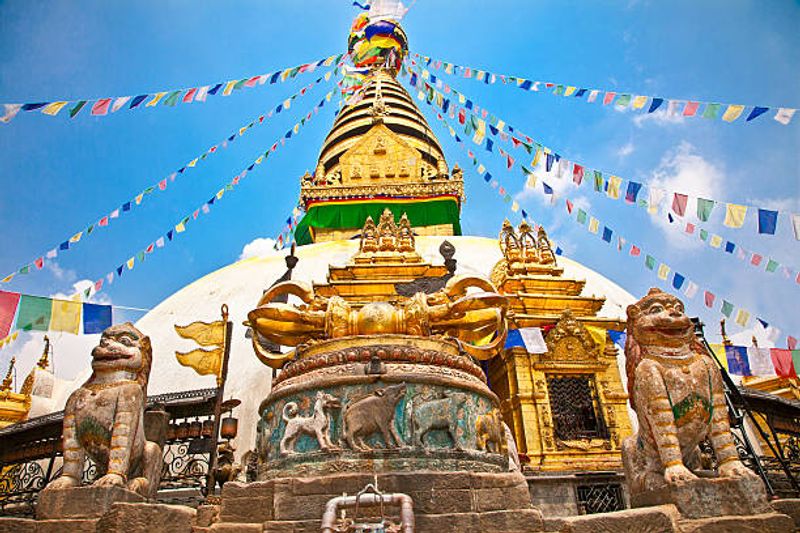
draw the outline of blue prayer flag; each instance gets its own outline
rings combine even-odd
[[[557,246],[555,253],[556,255],[560,255],[559,256],[563,254],[563,250],[559,247]]]
[[[758,211],[758,230],[759,234],[767,234],[774,235],[776,231],[778,212],[759,208]]]
[[[48,105],[48,101],[43,103],[27,103],[22,105],[21,109],[24,111],[30,111],[34,110],[39,109],[47,105]]]
[[[524,209],[522,210],[521,211],[523,218],[527,219],[528,218],[528,214],[527,213]]]
[[[489,127],[491,133],[496,136],[499,132],[499,131],[495,126],[490,124]]]
[[[674,273],[673,282],[673,287],[677,290],[679,290],[683,284],[685,280],[684,276],[676,272]]]
[[[652,113],[659,108],[662,104],[664,100],[663,98],[659,98],[653,97],[651,103],[648,113]]]
[[[124,270],[124,265],[120,265],[122,266],[117,267],[116,271],[119,278],[120,277],[122,276],[123,268]]]
[[[215,95],[223,85],[222,83],[219,83],[217,84],[206,93],[210,95]]]
[[[605,225],[604,228],[602,238],[603,241],[610,243],[613,231]]]
[[[625,347],[624,346],[626,342],[627,336],[626,332],[622,331],[608,330],[608,334],[614,344]]]
[[[488,172],[486,172],[484,176],[484,179],[487,183],[491,181],[492,177],[490,173]]]
[[[68,250],[69,248],[69,241],[64,241],[59,245],[59,249],[62,250]]]
[[[749,115],[746,120],[746,121],[750,121],[756,118],[765,113],[770,109],[767,107],[754,106],[754,107]]]
[[[549,185],[544,182],[542,182],[543,184],[544,193],[547,194],[553,194],[554,191],[553,190]]]
[[[579,98],[584,96],[584,95],[587,91],[588,90],[584,88],[580,88],[574,95],[574,97]]]
[[[274,72],[270,78],[270,79],[269,83],[272,84],[276,83],[280,75],[280,72]]]
[[[744,346],[725,346],[725,351],[728,364],[728,373],[743,376],[748,376],[752,375],[750,369],[749,360],[747,356],[747,348]]]
[[[525,347],[524,341],[521,335],[517,329],[509,329],[504,347],[506,349],[513,347]]]
[[[139,95],[133,98],[129,106],[129,109],[133,109],[140,105],[149,95],[147,94],[142,94],[144,95]]]
[[[520,86],[521,89],[526,90],[530,90],[532,86],[532,82],[529,80],[524,80]]]
[[[631,204],[635,203],[638,194],[643,184],[637,182],[629,181],[625,199],[626,202]]]
[[[471,100],[467,100],[465,105],[466,109],[473,109],[473,103]]]
[[[126,202],[122,207],[123,212],[126,212],[131,210],[131,202]]]
[[[546,156],[546,172],[550,172],[552,168],[554,160],[554,155],[551,153],[547,153]]]
[[[492,140],[487,138],[486,141],[486,150],[490,152],[492,152],[493,142]]]
[[[725,252],[729,253],[733,253],[733,252],[735,249],[735,244],[729,241],[726,241],[725,250]]]
[[[84,334],[94,334],[101,333],[112,324],[112,307],[109,305],[102,305],[87,303],[83,303],[83,312]]]

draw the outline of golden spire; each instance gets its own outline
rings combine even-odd
[[[41,356],[37,364],[41,369],[46,370],[49,363],[48,357],[50,350],[50,341],[47,335],[45,335],[44,338],[45,345]]]
[[[6,392],[11,391],[13,380],[13,372],[16,360],[13,356],[10,361],[8,370],[6,376],[0,385],[0,391]]]

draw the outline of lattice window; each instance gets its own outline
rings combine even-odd
[[[586,514],[603,513],[617,511],[625,509],[625,503],[622,488],[620,484],[597,484],[591,485],[577,486],[578,509],[581,514]]]
[[[608,438],[608,431],[598,407],[597,396],[593,378],[585,376],[548,376],[547,381],[554,428],[556,438],[563,441],[569,440],[599,438]]]

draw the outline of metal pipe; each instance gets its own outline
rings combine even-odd
[[[321,533],[334,533],[334,527],[336,519],[337,511],[340,507],[355,507],[357,503],[360,505],[370,505],[387,504],[400,506],[400,514],[402,533],[414,533],[415,526],[415,522],[413,510],[413,501],[410,496],[400,493],[381,494],[369,493],[360,495],[335,497],[327,502],[323,516],[321,526]]]

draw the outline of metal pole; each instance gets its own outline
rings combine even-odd
[[[232,331],[233,323],[229,321],[228,308],[227,304],[223,304],[221,308],[222,318],[225,323],[224,348],[221,372],[217,379],[217,391],[214,412],[214,418],[209,459],[209,465],[206,483],[206,491],[205,495],[207,499],[214,493],[216,482],[213,475],[217,465],[217,453],[218,437],[220,425],[221,410],[224,394],[224,387],[228,371],[228,364],[230,353],[230,340],[232,337]]]

